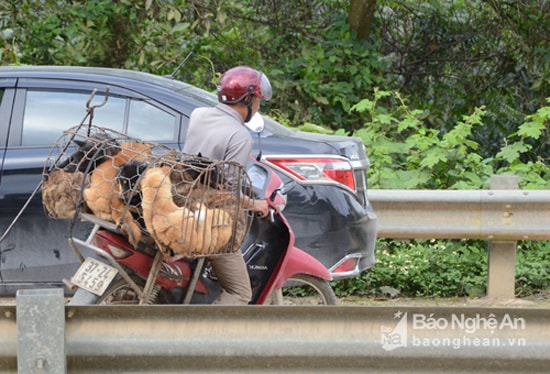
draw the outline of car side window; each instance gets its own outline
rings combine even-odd
[[[27,90],[21,141],[22,146],[30,146],[51,145],[61,136],[62,132],[81,123],[86,113],[85,104],[89,98],[89,93],[85,93],[54,91]],[[93,123],[98,126],[105,127],[145,140],[170,141],[175,138],[176,124],[176,117],[146,102],[111,95],[105,105],[95,110],[94,114]],[[103,103],[104,97],[97,93],[91,104],[96,105]],[[128,108],[128,117],[125,116]],[[125,118],[129,118],[126,124]]]
[[[22,146],[52,145],[60,137],[63,131],[80,124],[86,113],[85,104],[90,94],[44,91],[27,90],[22,132]],[[109,127],[118,131],[122,131],[125,104],[123,99],[111,97],[105,106],[95,112],[94,123],[100,126]],[[96,96],[93,102],[101,103],[102,98]]]
[[[129,114],[127,135],[131,137],[147,141],[171,141],[177,137],[176,131],[177,129],[175,116],[160,109],[144,101],[131,100]]]

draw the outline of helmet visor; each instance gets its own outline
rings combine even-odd
[[[260,90],[261,95],[263,100],[270,100],[272,97],[272,88],[269,80],[265,74],[261,73]]]

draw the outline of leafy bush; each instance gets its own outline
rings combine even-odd
[[[516,262],[516,296],[526,296],[535,294],[550,288],[550,242],[537,242],[527,241],[518,244]]]
[[[366,145],[373,165],[369,178],[370,185],[380,188],[463,189],[477,189],[487,187],[491,174],[510,173],[519,176],[521,188],[548,188],[550,181],[550,169],[543,159],[523,162],[520,155],[531,150],[530,139],[538,139],[547,128],[550,121],[550,106],[541,107],[535,114],[528,116],[515,133],[510,134],[501,150],[494,158],[484,159],[476,153],[479,145],[470,137],[477,127],[483,126],[483,108],[475,109],[471,115],[466,116],[446,133],[424,127],[422,120],[424,111],[410,109],[399,93],[375,90],[373,99],[364,99],[351,109],[363,113],[366,122],[364,127],[356,133]],[[484,294],[487,280],[487,262],[486,243],[479,241],[404,241],[378,240],[377,265],[357,278],[333,283],[340,296],[358,294],[444,297],[455,296],[479,296]],[[520,242],[517,259],[517,295],[526,296],[550,287],[550,243],[545,241]]]
[[[405,99],[399,93],[374,89],[373,99],[363,99],[350,109],[363,114],[365,124],[354,134],[362,139],[367,148],[369,157],[374,166],[370,171],[369,179],[370,187],[392,189],[475,189],[487,187],[492,174],[510,173],[520,177],[521,188],[548,188],[550,184],[550,169],[544,159],[524,162],[520,156],[531,151],[530,141],[542,138],[550,122],[550,105],[544,106],[534,114],[526,117],[525,122],[518,127],[518,131],[511,134],[505,139],[505,144],[494,158],[484,158],[479,154],[481,146],[472,138],[472,134],[484,125],[485,108],[475,108],[471,114],[466,115],[446,132],[426,127],[423,120],[426,114],[423,110],[409,108]],[[336,134],[344,134],[341,130]]]
[[[478,296],[485,292],[485,288],[487,269],[487,258],[485,249],[480,249],[476,242],[468,241],[402,241],[380,240],[377,252],[377,259],[378,265],[356,278],[335,282],[333,285],[340,296],[357,295],[385,295],[418,296],[442,297],[453,296]]]
[[[345,15],[340,15],[334,22],[318,31],[324,36],[319,40],[303,40],[298,50],[280,55],[280,59],[273,64],[277,67],[269,72],[277,93],[272,104],[281,113],[286,113],[290,122],[297,126],[306,123],[322,124],[329,129],[334,130],[342,129],[347,133],[353,133],[363,125],[359,113],[351,111],[350,108],[382,81],[379,75],[380,66],[377,55],[367,43],[353,38],[345,21]]]
[[[550,61],[547,56],[550,25],[544,15],[550,12],[550,2],[524,0],[508,1],[422,1],[378,0],[372,36],[379,44],[378,50],[391,67],[385,70],[385,88],[398,90],[409,96],[413,106],[430,109],[425,123],[428,127],[445,131],[475,107],[485,106],[486,114],[485,125],[473,134],[472,138],[484,146],[479,151],[483,158],[493,157],[503,145],[503,141],[510,133],[515,132],[525,116],[537,109],[550,94]],[[524,161],[542,155],[548,159],[550,150],[546,137],[537,142],[533,142],[533,150],[522,155]]]
[[[367,296],[402,297],[479,297],[485,295],[487,282],[487,256],[486,243],[468,240],[452,241],[409,241],[379,240],[377,255],[377,265],[355,278],[332,282],[338,296],[363,295]],[[518,243],[516,263],[516,295],[521,297],[535,294],[550,288],[550,242],[541,242],[528,241]]]

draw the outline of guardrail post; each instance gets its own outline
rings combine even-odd
[[[66,373],[65,346],[65,311],[63,289],[37,289],[35,290],[21,290],[17,292],[16,299],[17,307],[16,311],[17,327],[17,359],[18,373],[22,374],[43,373]]]
[[[488,275],[487,294],[488,298],[515,298],[515,281],[516,241],[490,241],[488,248]],[[490,185],[490,189],[518,189],[518,177],[507,175],[492,175]],[[503,207],[502,220],[508,219],[513,216],[511,203]]]

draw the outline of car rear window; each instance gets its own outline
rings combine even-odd
[[[51,145],[59,138],[64,130],[79,125],[82,121],[86,113],[85,104],[89,98],[89,94],[70,92],[58,92],[34,90],[27,91],[22,131],[22,146],[31,146]],[[174,115],[166,112],[154,106],[149,103],[111,95],[104,106],[95,110],[94,114],[93,123],[98,126],[105,127],[145,140],[156,141],[172,141],[176,136],[176,119]],[[103,102],[103,97],[97,94],[91,105],[96,105]]]

